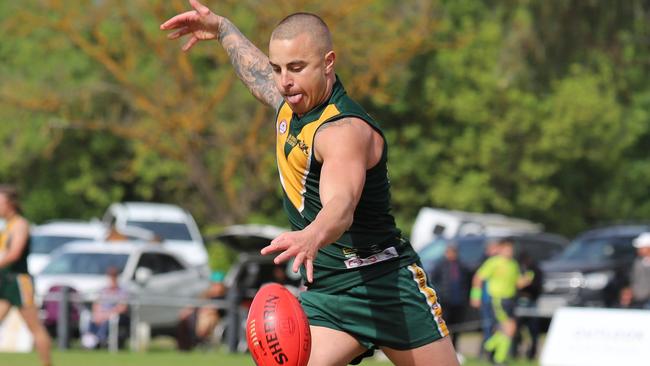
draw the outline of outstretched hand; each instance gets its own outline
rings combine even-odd
[[[298,272],[300,265],[304,265],[309,283],[313,282],[313,263],[319,248],[313,236],[303,230],[284,233],[273,240],[270,244],[261,250],[261,254],[265,255],[276,252],[281,251],[279,255],[275,257],[274,262],[278,264],[282,263],[294,257],[292,272]]]
[[[215,39],[219,36],[220,28],[223,18],[215,14],[197,0],[189,0],[190,5],[192,6],[193,10],[176,15],[160,25],[160,30],[177,30],[168,35],[168,38],[173,40],[188,34],[192,34],[190,38],[182,47],[183,51],[187,51],[198,42],[202,40],[210,40]]]

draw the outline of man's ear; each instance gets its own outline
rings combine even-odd
[[[336,58],[334,51],[329,51],[325,56],[325,70],[326,74],[329,74],[334,72],[334,66]]]

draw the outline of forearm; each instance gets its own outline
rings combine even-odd
[[[231,62],[238,76],[255,97],[262,102],[274,108],[278,107],[282,99],[274,84],[272,72],[268,57],[251,42],[226,18],[222,18],[220,27],[220,31],[218,39],[229,56]]]
[[[318,247],[321,248],[332,243],[341,237],[346,230],[352,225],[355,206],[352,200],[341,197],[335,197],[327,202],[320,211],[313,222],[305,228],[305,231],[311,234],[318,244]]]

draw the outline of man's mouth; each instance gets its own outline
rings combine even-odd
[[[294,105],[299,103],[302,100],[303,94],[299,93],[296,94],[286,95],[286,98],[289,103],[294,104]]]

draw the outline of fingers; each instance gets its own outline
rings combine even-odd
[[[208,8],[202,4],[197,0],[191,0],[189,1],[192,7],[201,15],[208,15],[210,12],[209,8]]]
[[[292,269],[293,272],[296,273],[299,271],[300,267],[300,266],[303,262],[305,255],[304,253],[298,253],[298,254],[294,260],[293,262]]]
[[[304,264],[306,271],[307,276],[307,280],[309,283],[313,283],[313,260],[308,258],[309,259],[306,259]]]
[[[189,11],[177,15],[171,18],[160,25],[160,30],[165,30],[176,29],[185,25],[191,18],[196,16],[196,11]]]
[[[173,40],[183,36],[192,32],[188,27],[183,27],[174,32],[167,35],[167,38],[171,40]]]
[[[199,41],[199,40],[196,36],[192,36],[185,44],[182,48],[183,51],[187,51]]]

